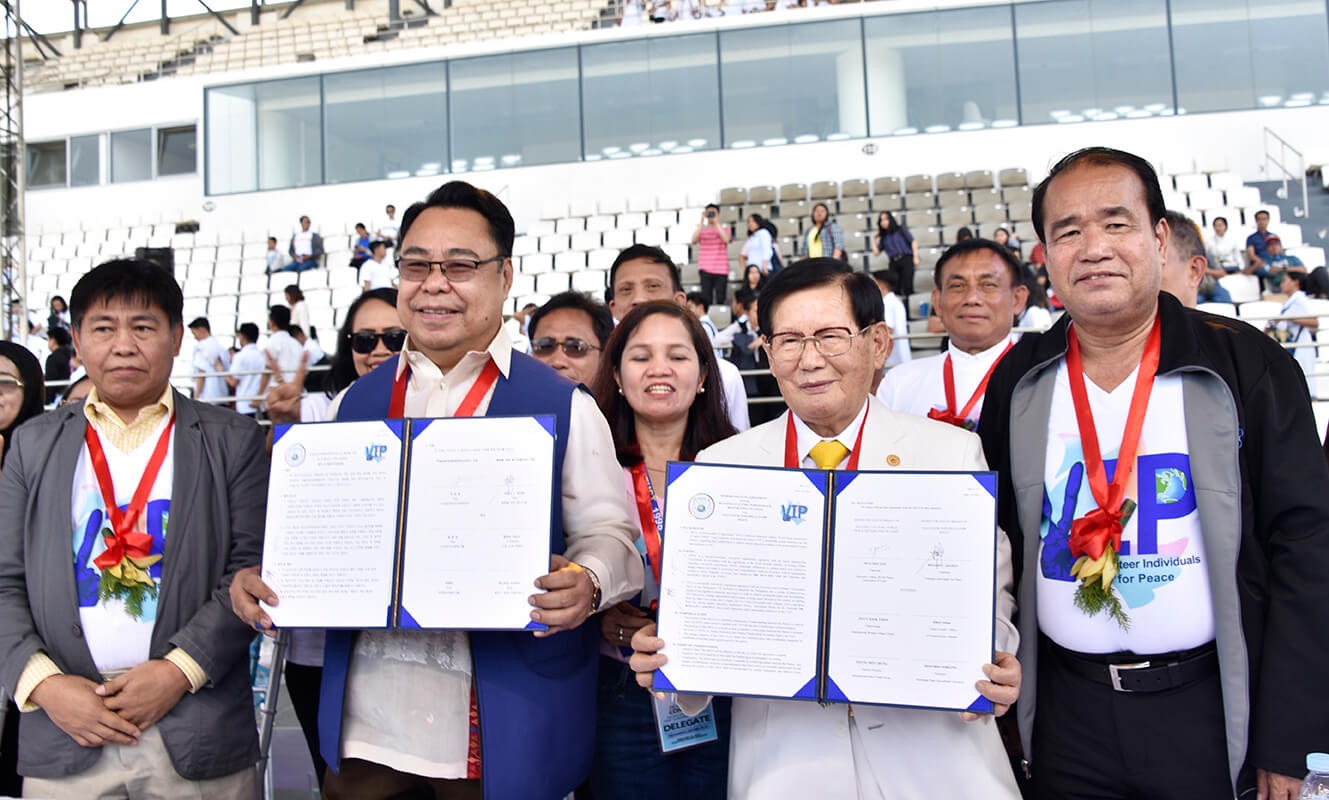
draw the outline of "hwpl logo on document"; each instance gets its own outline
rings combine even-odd
[[[792,522],[796,524],[800,524],[806,520],[802,519],[808,510],[807,506],[792,503],[788,503],[781,506],[781,514],[783,522]]]
[[[380,444],[366,446],[365,451],[366,462],[370,462],[381,463],[385,457],[389,446]]]

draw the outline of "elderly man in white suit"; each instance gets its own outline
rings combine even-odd
[[[774,374],[790,413],[704,450],[697,461],[750,465],[845,468],[858,444],[857,467],[866,470],[986,470],[979,439],[967,431],[932,420],[895,413],[870,395],[871,382],[892,349],[881,298],[871,278],[830,259],[809,259],[778,273],[762,291],[758,316]],[[811,797],[907,800],[944,795],[1018,800],[1019,793],[993,718],[952,712],[738,697],[733,702],[729,797],[737,800]],[[996,663],[982,667],[988,678],[975,686],[1003,714],[1018,695],[1020,668],[1013,654],[1019,639],[1011,620],[1014,607],[1009,543],[1003,532],[999,541],[995,632]],[[633,637],[632,665],[642,686],[650,686],[653,671],[666,663],[667,647],[650,624]],[[702,705],[685,695],[679,701],[686,711]]]

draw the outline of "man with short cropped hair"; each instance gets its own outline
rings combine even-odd
[[[1171,239],[1162,270],[1162,290],[1171,293],[1181,301],[1184,306],[1194,308],[1199,302],[1231,302],[1231,297],[1227,290],[1217,283],[1217,278],[1225,274],[1224,270],[1211,268],[1204,249],[1204,245],[1198,225],[1180,212],[1169,210],[1165,216],[1169,224]]]
[[[272,357],[280,369],[270,378],[276,383],[294,380],[303,358],[304,348],[290,333],[291,321],[291,312],[289,307],[278,304],[270,307],[268,319],[268,338],[263,352]]]
[[[70,295],[73,335],[93,386],[85,404],[68,404],[17,429],[0,482],[0,513],[10,523],[0,528],[0,654],[4,684],[22,710],[19,768],[27,796],[73,800],[91,797],[198,797],[255,800],[257,744],[247,666],[252,631],[234,617],[226,596],[235,571],[260,556],[267,481],[267,459],[259,426],[230,412],[188,399],[170,388],[169,375],[182,341],[181,290],[171,275],[149,261],[121,260],[103,263],[82,277]]]
[[[575,382],[590,388],[600,364],[600,354],[615,324],[608,308],[581,292],[567,291],[556,295],[547,302],[530,313],[528,327],[532,355]]]
[[[892,410],[934,418],[972,431],[982,411],[988,376],[1011,345],[1014,320],[1023,312],[1029,291],[1021,279],[1021,265],[1012,251],[996,242],[973,237],[946,249],[936,266],[931,302],[949,337],[946,352],[915,360],[888,370],[876,394]]]
[[[631,597],[642,589],[642,568],[609,427],[590,395],[540,362],[515,350],[503,324],[503,309],[513,278],[514,221],[505,205],[492,193],[452,180],[403,213],[399,244],[397,312],[408,335],[402,352],[360,377],[334,400],[328,414],[335,420],[382,420],[390,417],[551,416],[555,431],[549,574],[531,576],[531,621],[549,627],[540,631],[328,630],[319,723],[321,748],[330,769],[323,787],[327,800],[413,797],[562,799],[589,774],[594,734],[599,628],[584,622],[601,607]],[[272,622],[254,600],[272,595],[256,569],[245,570],[231,594],[237,615],[268,631]]]
[[[1329,742],[1329,699],[1321,679],[1329,668],[1329,617],[1324,614],[1324,576],[1329,574],[1329,476],[1300,369],[1277,343],[1246,323],[1190,310],[1159,287],[1173,238],[1156,172],[1147,159],[1111,148],[1089,147],[1064,157],[1032,194],[1032,223],[1047,248],[1048,275],[1067,312],[1047,333],[1022,338],[993,372],[979,428],[991,467],[998,472],[998,514],[1015,547],[1024,672],[1017,714],[1037,800],[1254,797],[1295,800],[1306,754]]]
[[[216,338],[211,335],[209,319],[202,317],[198,317],[191,321],[188,327],[195,340],[191,365],[195,373],[226,373],[229,368],[230,359],[229,354]],[[228,389],[224,375],[205,377],[201,374],[195,378],[194,399],[220,398],[228,396]]]
[[[256,323],[244,323],[237,329],[237,340],[241,347],[232,359],[226,382],[236,398],[235,410],[242,415],[252,417],[256,416],[261,404],[260,398],[265,394],[269,376],[266,372],[266,359],[257,346],[259,332]]]
[[[678,267],[661,248],[637,243],[620,252],[610,268],[609,307],[615,319],[620,320],[634,307],[643,303],[659,300],[671,300],[682,306],[686,301]],[[743,377],[736,366],[721,357],[718,361],[728,415],[731,423],[738,432],[746,430],[751,426]]]
[[[697,462],[817,469],[977,471],[986,469],[977,436],[928,419],[893,412],[871,396],[870,387],[891,349],[879,289],[867,274],[852,271],[838,259],[820,258],[800,261],[775,274],[763,289],[757,313],[773,375],[790,411],[700,452]],[[937,796],[941,786],[963,783],[959,796],[1017,800],[1020,796],[993,718],[938,711],[747,697],[733,698],[728,797],[738,800],[801,800],[805,798],[924,798]],[[1003,715],[1018,692],[1021,672],[1013,654],[1019,639],[1011,619],[1014,610],[1010,545],[1004,534],[998,534],[994,632],[995,663],[982,667],[988,678],[975,686]],[[652,622],[633,635],[631,665],[641,686],[651,686],[652,673],[667,662],[668,649]],[[703,697],[677,695],[679,705],[691,714],[701,709]],[[724,636],[721,629],[696,634],[700,636]]]

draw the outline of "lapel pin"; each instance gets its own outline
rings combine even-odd
[[[892,467],[900,466],[901,460],[899,456],[895,454],[889,454],[886,460],[888,465]]]

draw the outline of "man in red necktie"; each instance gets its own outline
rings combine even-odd
[[[1026,670],[1017,713],[1036,798],[1225,797],[1295,798],[1305,755],[1329,740],[1329,699],[1319,681],[1328,663],[1329,619],[1322,613],[1323,577],[1329,570],[1329,472],[1320,453],[1309,397],[1296,364],[1277,344],[1246,324],[1190,310],[1159,288],[1171,236],[1158,179],[1148,160],[1109,148],[1087,148],[1062,159],[1033,193],[1033,222],[1046,248],[1049,275],[1068,313],[1045,334],[1026,338],[1007,354],[992,376],[979,428],[991,466],[1000,472],[999,508],[1016,553],[1021,660]]]

